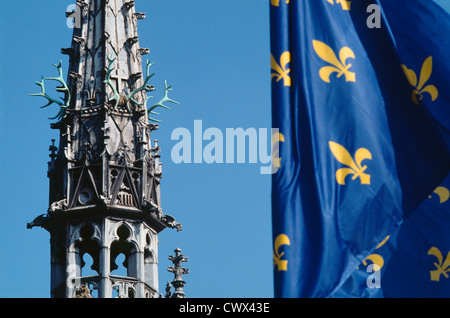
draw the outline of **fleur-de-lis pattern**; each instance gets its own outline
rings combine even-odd
[[[289,74],[291,70],[287,68],[287,64],[289,64],[291,60],[290,53],[291,52],[287,51],[283,53],[282,53],[280,57],[280,63],[278,64],[276,60],[272,54],[271,55],[271,66],[272,72],[271,76],[272,80],[275,76],[276,82],[278,82],[283,79],[284,86],[291,86],[291,78]]]
[[[348,58],[356,59],[354,53],[349,47],[344,47],[340,50],[338,59],[334,51],[326,44],[322,42],[317,40],[313,40],[313,46],[316,53],[321,59],[329,63],[334,66],[326,66],[322,67],[319,71],[319,75],[322,80],[327,83],[330,83],[330,78],[331,74],[336,73],[336,77],[339,78],[344,75],[347,82],[356,82],[356,74],[350,71],[352,64],[346,62]]]
[[[438,261],[438,263],[435,262],[434,265],[436,266],[436,270],[434,270],[430,271],[430,277],[431,281],[434,281],[439,282],[442,274],[445,278],[449,278],[450,266],[450,253],[449,251],[447,255],[445,260],[444,262],[443,256],[441,252],[438,248],[434,247],[431,247],[428,252],[428,255],[432,255],[436,257]]]
[[[368,265],[367,261],[371,261],[374,264],[378,266],[377,270],[381,270],[381,269],[384,265],[384,259],[381,255],[374,253],[369,255],[362,261],[362,263],[365,267],[366,266]],[[382,247],[388,240],[390,236],[389,235],[374,249],[376,250]]]
[[[280,0],[271,0],[270,2],[272,6],[276,6],[278,7],[280,3]],[[289,4],[290,0],[285,0],[285,3],[288,4]]]
[[[350,10],[351,5],[351,1],[343,0],[336,0],[336,4],[341,4],[342,9],[346,11]],[[331,4],[335,4],[334,0],[328,0],[326,1],[330,3]]]
[[[290,241],[288,236],[284,234],[279,234],[281,235],[278,235],[274,242],[273,260],[274,270],[276,266],[277,267],[279,272],[280,271],[287,271],[288,261],[282,259],[285,253],[283,252],[280,253],[280,247],[285,245],[288,246],[290,245]]]
[[[408,69],[403,63],[401,66],[411,86],[415,87],[412,92],[412,99],[415,104],[419,104],[419,102],[424,98],[423,94],[427,93],[431,96],[431,100],[434,101],[438,98],[438,90],[434,85],[430,84],[425,86],[426,82],[430,79],[432,72],[432,56],[429,56],[424,62],[420,73],[419,80],[417,80],[417,75],[412,69]]]
[[[369,185],[371,176],[364,171],[368,168],[366,165],[362,166],[362,161],[366,159],[372,160],[372,155],[368,149],[364,148],[360,148],[357,150],[353,159],[349,152],[341,145],[333,141],[329,141],[329,145],[330,149],[336,160],[348,167],[338,169],[335,174],[337,182],[341,185],[346,185],[345,180],[348,175],[353,175],[352,180],[360,178],[361,184],[365,184]]]
[[[283,134],[278,132],[279,133],[274,133],[272,137],[272,163],[274,168],[280,168],[281,166],[281,158],[279,155],[279,143],[285,141]]]
[[[439,202],[440,204],[444,203],[448,201],[450,197],[450,192],[446,187],[440,186],[433,191],[434,195],[435,193],[439,198]],[[430,195],[429,197],[430,199],[434,196]]]

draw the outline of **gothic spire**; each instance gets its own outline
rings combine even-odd
[[[142,70],[142,56],[150,50],[140,48],[137,30],[138,20],[144,18],[145,14],[135,12],[135,0],[76,0],[76,6],[78,13],[70,48],[62,49],[62,53],[69,55],[67,82],[63,77],[63,63],[55,64],[58,77],[43,77],[36,83],[42,91],[32,95],[44,97],[48,102],[44,107],[56,104],[59,108],[53,128],[60,131],[59,147],[51,145],[48,175],[50,182],[50,198],[47,213],[39,216],[26,227],[41,226],[51,233],[52,274],[52,297],[94,296],[111,298],[116,290],[118,297],[158,297],[157,234],[167,227],[181,230],[182,226],[173,217],[162,212],[160,186],[162,174],[158,143],[152,143],[151,132],[158,129],[158,124],[149,123],[149,116],[156,107],[168,108],[165,103],[177,103],[167,96],[172,86],[165,84],[164,95],[159,103],[149,107],[147,94],[155,89],[151,83],[150,62],[146,63],[145,74]],[[45,81],[56,81],[60,84],[55,92],[64,94],[61,100],[50,96],[45,90]],[[125,257],[126,274],[118,275],[111,272],[120,265],[115,260],[122,253]],[[84,254],[89,254],[94,262],[91,268],[99,274],[86,276]]]
[[[77,0],[76,7],[78,12],[70,48],[62,49],[63,54],[69,54],[69,69],[66,83],[63,77],[62,63],[55,65],[58,71],[58,77],[43,77],[36,84],[41,87],[41,93],[32,95],[45,97],[49,101],[44,107],[56,104],[60,107],[58,114],[53,118],[60,120],[51,126],[61,131],[58,158],[67,161],[67,167],[54,162],[49,167],[49,175],[52,186],[51,203],[64,200],[61,204],[69,208],[98,201],[107,206],[115,203],[124,204],[140,209],[158,210],[155,215],[161,220],[162,216],[159,206],[159,180],[161,176],[161,169],[159,161],[159,146],[151,146],[150,131],[158,129],[158,125],[149,123],[156,107],[170,108],[165,103],[178,103],[167,96],[172,87],[165,82],[163,98],[153,106],[147,106],[148,95],[156,88],[149,83],[153,75],[150,70],[152,63],[147,61],[144,75],[142,68],[142,55],[147,54],[150,49],[140,48],[137,28],[139,20],[145,18],[145,13],[135,12],[135,0]],[[57,80],[60,84],[56,91],[65,95],[62,102],[45,92],[45,82],[49,80]],[[131,168],[141,168],[145,170],[142,175],[127,169],[111,169],[112,176],[108,178],[107,173],[112,165]],[[85,182],[89,183],[89,195],[78,192]],[[75,168],[84,166],[79,177],[67,172]],[[103,163],[103,171],[94,171],[89,167]],[[163,219],[173,228],[172,218]],[[55,181],[58,176],[64,175],[64,180]],[[146,173],[150,173],[153,180],[147,180]],[[87,201],[79,200],[81,194]],[[112,185],[119,179],[119,184]]]

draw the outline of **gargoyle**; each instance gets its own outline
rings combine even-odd
[[[182,224],[175,221],[175,218],[169,215],[166,214],[162,216],[161,221],[168,227],[173,229],[176,228],[178,232],[182,230]]]
[[[27,229],[31,229],[36,226],[38,226],[42,227],[43,224],[48,218],[46,214],[42,214],[37,217],[31,222],[27,223]]]

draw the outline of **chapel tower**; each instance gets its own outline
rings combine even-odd
[[[49,190],[49,207],[47,213],[36,218],[28,227],[41,226],[51,234],[51,297],[160,297],[158,285],[158,233],[167,227],[181,229],[181,225],[170,216],[163,213],[161,207],[160,181],[162,173],[157,140],[151,140],[151,132],[159,128],[157,124],[148,122],[157,106],[167,108],[166,103],[177,103],[168,97],[171,87],[166,84],[160,102],[152,106],[147,104],[148,96],[155,88],[149,84],[151,64],[147,62],[144,72],[142,68],[142,56],[149,53],[148,49],[140,47],[137,30],[138,20],[145,18],[145,14],[135,12],[135,0],[77,0],[75,12],[67,12],[66,16],[75,18],[75,23],[71,46],[60,51],[70,56],[67,77],[63,78],[63,67],[61,63],[55,65],[57,77],[44,77],[37,83],[42,92],[32,95],[44,97],[58,112],[51,127],[59,131],[59,147],[53,143],[50,147],[50,161],[48,166]],[[45,83],[55,80],[59,85],[54,94],[63,94],[61,99],[51,97],[52,93],[46,92]],[[125,267],[125,272],[115,272],[117,267]]]

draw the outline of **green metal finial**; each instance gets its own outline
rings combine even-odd
[[[47,99],[48,103],[40,108],[44,108],[49,106],[54,103],[60,106],[60,109],[57,115],[48,119],[60,119],[66,117],[65,110],[69,107],[70,103],[71,97],[70,91],[63,77],[62,64],[60,60],[59,65],[53,64],[58,70],[58,77],[49,77],[45,78],[41,76],[41,82],[34,82],[41,88],[41,92],[34,94],[30,94],[30,96],[41,96]],[[62,102],[47,95],[45,91],[45,87],[44,80],[53,80],[59,82],[61,86],[56,87],[56,91],[64,94],[64,98],[60,97]]]
[[[151,62],[147,60],[146,71],[146,78],[143,85],[140,87],[131,92],[127,97],[127,101],[130,100],[134,103],[140,106],[142,106],[144,103],[139,103],[134,99],[134,95],[139,92],[144,90],[147,93],[155,90],[154,86],[150,85],[148,85],[148,80],[155,75],[155,73],[149,74],[150,72],[150,67],[155,63],[149,63]],[[151,97],[146,97],[145,103],[150,98]]]
[[[111,80],[110,76],[112,72],[115,69],[112,66],[116,58],[113,58],[111,54],[111,58],[110,56],[107,56],[109,62],[108,69],[106,77],[107,78],[103,81],[112,89],[114,96],[110,98],[109,97],[109,101],[115,100],[114,110],[115,109],[116,109],[118,105],[120,100],[120,96],[119,93],[116,88],[111,82]]]
[[[148,113],[151,114],[158,115],[160,114],[156,112],[153,110],[157,107],[162,107],[166,109],[171,110],[171,108],[163,104],[167,102],[178,104],[180,104],[178,102],[173,100],[168,97],[168,92],[172,90],[172,84],[168,85],[167,86],[167,81],[165,81],[164,97],[157,103],[153,105],[148,109]],[[162,122],[160,121],[150,117],[150,114],[148,119],[157,122]]]
[[[135,94],[141,91],[145,91],[146,95],[149,92],[156,90],[154,86],[148,84],[149,80],[156,74],[154,73],[150,74],[150,67],[154,64],[147,60],[146,67],[146,77],[143,85],[132,92],[127,96],[127,101],[131,101],[136,104],[140,106],[144,105],[152,96],[146,96],[144,103],[138,103],[134,98]],[[164,96],[159,102],[147,109],[149,114],[159,115],[159,113],[152,111],[157,107],[162,107],[170,110],[171,108],[163,104],[167,102],[178,104],[180,104],[173,100],[168,97],[168,92],[172,90],[172,85],[167,85],[167,82],[165,82]],[[155,122],[161,122],[161,121],[153,118],[149,115],[148,119]]]

